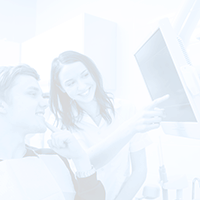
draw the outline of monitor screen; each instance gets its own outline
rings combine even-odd
[[[135,54],[135,57],[149,92],[152,99],[153,100],[167,94],[171,95],[169,99],[161,105],[165,110],[165,114],[164,121],[185,122],[196,122],[197,120],[194,113],[184,88],[181,80],[178,73],[174,62],[165,40],[163,33],[159,27],[139,49]]]
[[[175,33],[168,19],[164,19],[159,22],[159,26],[141,46],[134,55],[138,64],[140,70],[147,87],[150,95],[153,100],[167,94],[170,94],[170,99],[166,101],[161,105],[165,110],[165,115],[166,115],[161,124],[164,133],[175,136],[185,137],[195,139],[200,139],[200,80],[196,73],[193,73],[194,69],[189,60],[186,50]]]

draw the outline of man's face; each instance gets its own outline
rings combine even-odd
[[[5,116],[11,125],[11,129],[12,128],[17,131],[21,131],[23,133],[41,133],[46,131],[46,127],[44,122],[44,118],[43,116],[47,107],[47,103],[46,101],[42,96],[42,92],[38,82],[34,77],[26,75],[20,75],[15,78],[14,82],[14,86],[10,89],[9,96],[9,100],[6,104],[6,114]]]

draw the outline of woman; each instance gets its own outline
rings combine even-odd
[[[100,168],[97,172],[98,177],[102,182],[106,191],[106,199],[111,200],[128,199],[132,199],[143,183],[146,176],[146,165],[145,148],[149,143],[141,133],[158,127],[164,110],[155,109],[156,105],[166,99],[166,97],[156,101],[150,106],[146,108],[143,112],[138,114],[133,117],[134,109],[125,102],[121,100],[114,100],[104,91],[101,76],[94,63],[86,56],[73,51],[67,51],[60,54],[58,58],[54,59],[51,70],[51,89],[50,93],[51,103],[51,108],[56,118],[57,124],[60,124],[62,127],[71,131],[86,151],[88,151],[92,162],[95,168]],[[123,148],[116,157],[112,159],[116,152]],[[127,138],[133,138],[126,146]],[[105,143],[105,149],[102,149],[102,143]],[[132,172],[130,175],[130,166],[132,166]],[[96,150],[101,146],[98,154]]]

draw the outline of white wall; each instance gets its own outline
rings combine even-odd
[[[36,25],[36,1],[38,0],[5,0],[0,0],[0,30],[1,28],[0,35],[0,39],[4,39],[5,37],[8,41],[17,42],[22,42],[34,36],[35,35]]]
[[[117,88],[115,92],[115,96],[132,99],[134,103],[140,107],[149,102],[150,102],[150,98],[138,68],[133,55],[138,46],[147,37],[149,31],[156,25],[157,20],[166,16],[170,16],[172,22],[183,2],[182,0],[165,0],[161,1],[157,0],[92,0],[84,0],[85,4],[81,1],[76,0],[72,1],[68,1],[60,0],[56,1],[50,0],[38,0],[37,5],[37,22],[36,31],[38,34],[60,24],[82,12],[84,12],[113,21],[118,24],[117,57]],[[159,177],[158,170],[159,164],[157,147],[158,141],[158,135],[161,135],[163,147],[164,162],[165,162],[167,172],[169,176],[180,175],[186,175],[190,186],[184,190],[183,200],[187,200],[191,199],[191,182],[194,177],[200,177],[200,161],[198,160],[200,149],[200,140],[195,140],[175,137],[164,135],[161,129],[158,130],[151,132],[152,140],[155,142],[147,148],[148,172],[146,183],[159,183]],[[170,200],[176,198],[173,190],[170,194]],[[200,192],[197,191],[197,195],[200,199]]]
[[[21,48],[21,63],[27,63],[36,69],[40,75],[43,86],[42,90],[48,92],[51,66],[53,59],[59,56],[59,54],[65,51],[70,50],[76,51],[84,54],[93,60],[100,72],[103,78],[104,82],[104,88],[111,92],[115,90],[116,84],[116,58],[117,24],[113,22],[91,15],[87,14],[81,14],[77,16],[36,36],[27,41],[22,43]]]
[[[0,40],[0,66],[14,66],[19,64],[20,62],[20,44],[15,42],[11,42],[6,40]]]

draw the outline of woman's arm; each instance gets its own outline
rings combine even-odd
[[[130,158],[131,156],[132,172],[132,173],[122,187],[119,193],[115,199],[116,200],[124,200],[124,199],[128,200],[132,200],[143,184],[146,178],[147,170],[146,160],[146,156],[145,149],[142,149],[142,150],[135,152],[131,153]]]
[[[130,119],[120,126],[117,130],[112,133],[106,138],[101,142],[96,145],[91,147],[87,152],[90,158],[91,162],[96,169],[100,168],[109,162],[131,139],[136,133],[142,133],[159,127],[163,116],[163,110],[157,108],[158,105],[169,98],[168,94],[166,96],[159,98],[155,100],[148,106],[144,109],[137,113],[134,117]]]

